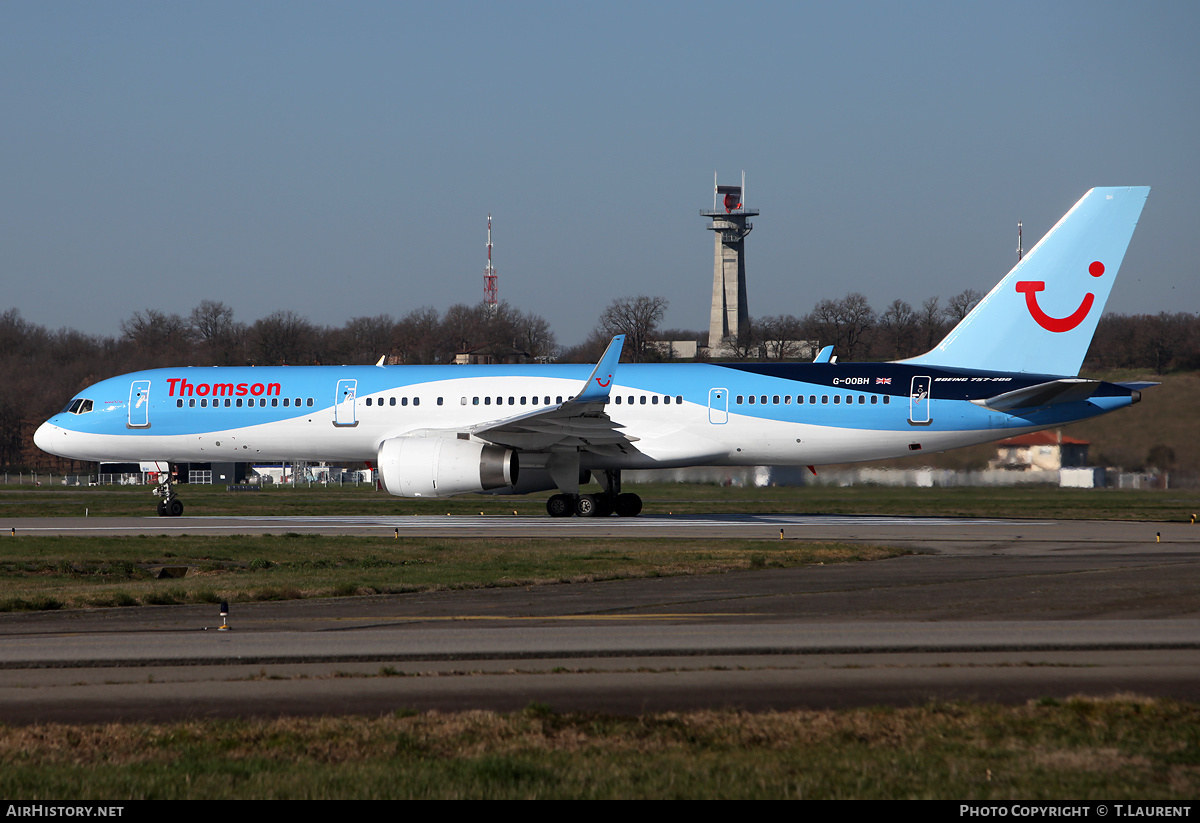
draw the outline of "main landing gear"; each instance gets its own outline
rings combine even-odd
[[[171,474],[168,466],[168,471],[160,472],[158,476],[158,484],[152,493],[160,498],[157,504],[157,511],[159,516],[165,516],[176,517],[181,516],[185,506],[174,491]]]
[[[641,497],[632,493],[625,493],[615,496],[607,493],[578,495],[563,493],[554,495],[547,500],[547,511],[551,517],[567,517],[575,515],[582,517],[601,517],[616,514],[623,517],[632,517],[640,514],[642,507]]]
[[[551,517],[568,517],[573,515],[583,517],[603,517],[615,514],[622,517],[635,517],[642,511],[642,500],[637,494],[620,492],[620,474],[618,470],[608,470],[598,479],[605,490],[599,494],[588,494],[562,493],[551,496],[547,501],[547,511]]]

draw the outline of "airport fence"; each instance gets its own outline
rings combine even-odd
[[[156,485],[158,474],[151,472],[85,474],[58,474],[49,472],[22,471],[3,473],[2,484],[7,485],[54,486],[123,486]],[[243,485],[255,485],[284,489],[288,488],[320,486],[351,486],[370,485],[373,481],[366,471],[335,471],[298,471],[276,476],[268,474],[252,476],[243,481]],[[187,483],[194,485],[213,485],[213,473],[208,470],[193,470],[188,472]]]
[[[869,467],[847,468],[820,468],[815,476],[806,467],[788,466],[761,466],[757,467],[704,467],[677,469],[625,471],[622,478],[629,483],[694,483],[741,487],[791,486],[876,486],[899,487],[1058,487],[1071,488],[1148,489],[1191,488],[1196,485],[1186,477],[1162,473],[1128,472],[1113,468],[1094,467],[1061,469],[1057,471],[961,470],[926,468],[901,469]]]

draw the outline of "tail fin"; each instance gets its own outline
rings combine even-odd
[[[1079,371],[1149,191],[1149,187],[1110,187],[1091,189],[932,351],[904,362],[926,365],[1075,376]]]

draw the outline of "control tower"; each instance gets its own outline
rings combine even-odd
[[[759,210],[744,208],[745,176],[743,171],[741,186],[718,185],[714,173],[714,199],[712,211],[701,211],[700,215],[711,219],[709,230],[714,231],[714,271],[709,336],[709,351],[715,354],[722,350],[731,350],[741,334],[749,330],[744,240],[754,226],[746,218],[759,215]]]

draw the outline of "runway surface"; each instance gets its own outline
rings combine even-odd
[[[933,699],[1027,700],[1032,698],[1131,693],[1200,700],[1200,525],[1076,521],[730,515],[595,520],[504,517],[10,519],[2,524],[22,534],[213,534],[281,532],[535,536],[567,543],[574,537],[724,536],[845,541],[908,546],[921,554],[877,562],[598,583],[235,605],[227,632],[212,606],[157,607],[0,615],[0,719],[9,722],[64,721],[484,708],[511,711],[539,701],[559,710],[625,712],[712,707],[753,709],[920,703]]]
[[[294,532],[319,534],[559,538],[582,537],[642,538],[665,537],[720,537],[757,539],[797,539],[885,544],[943,551],[970,552],[1058,550],[1090,550],[1155,543],[1157,551],[1193,552],[1200,548],[1200,527],[1182,523],[1160,523],[872,516],[791,515],[747,515],[727,514],[590,518],[565,518],[502,516],[359,516],[221,517],[7,518],[0,529],[22,534],[85,535],[216,535]]]

